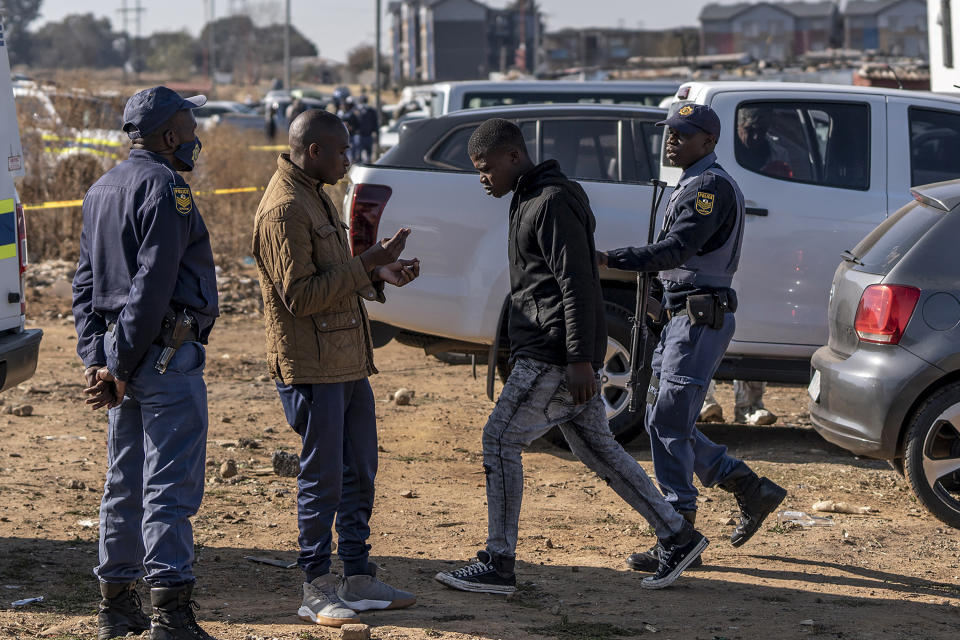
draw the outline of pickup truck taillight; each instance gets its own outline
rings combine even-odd
[[[392,194],[392,188],[386,185],[366,184],[354,184],[353,191],[353,197],[350,209],[350,237],[353,256],[359,255],[378,241],[378,231],[380,219],[386,204]]]
[[[873,343],[890,344],[898,344],[915,308],[921,292],[918,288],[900,285],[871,285],[864,290],[855,317],[854,326],[860,340]]]

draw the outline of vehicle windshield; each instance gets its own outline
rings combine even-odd
[[[467,108],[477,108],[510,105],[537,104],[625,104],[647,106],[658,106],[663,99],[670,94],[638,92],[634,93],[572,92],[533,92],[521,93],[510,91],[505,91],[500,93],[486,92],[476,92],[464,94],[464,103]]]
[[[862,270],[872,273],[883,275],[887,274],[911,248],[946,215],[943,211],[926,206],[918,202],[911,202],[894,213],[863,239],[851,252],[861,263]]]

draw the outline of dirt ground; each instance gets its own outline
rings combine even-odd
[[[808,528],[781,526],[772,518],[748,545],[736,550],[725,540],[736,502],[720,489],[703,490],[698,523],[711,541],[702,570],[688,572],[672,588],[651,592],[638,588],[642,575],[625,568],[623,557],[655,540],[645,522],[569,453],[539,442],[525,455],[526,481],[518,554],[519,592],[511,598],[453,592],[431,579],[437,571],[457,567],[481,548],[487,531],[479,433],[491,406],[467,366],[448,366],[413,349],[393,344],[377,352],[380,375],[373,377],[382,448],[371,540],[384,579],[417,593],[419,603],[411,609],[363,614],[376,639],[604,639],[650,636],[667,639],[846,638],[957,638],[960,619],[960,535],[922,510],[903,480],[883,462],[858,459],[822,440],[809,426],[803,388],[770,387],[766,404],[782,418],[775,426],[703,425],[705,433],[791,491],[783,507],[807,511],[820,498],[876,508],[870,515],[834,515],[834,527]],[[105,461],[106,416],[86,409],[81,402],[81,370],[68,302],[62,299],[38,313],[34,295],[31,317],[46,331],[36,377],[3,395],[4,409],[29,404],[34,410],[28,418],[0,412],[0,638],[95,638],[97,521]],[[219,321],[207,354],[210,420],[205,502],[195,520],[198,617],[212,634],[226,640],[339,638],[339,632],[300,623],[295,614],[301,597],[299,571],[251,562],[247,555],[295,562],[297,545],[295,479],[274,476],[269,463],[275,449],[298,452],[298,439],[285,423],[273,384],[264,374],[261,317],[237,314]],[[417,391],[411,406],[388,404],[386,396],[401,386]],[[648,448],[639,440],[627,448],[652,473]],[[718,391],[727,416],[733,415],[731,386],[722,383]],[[237,463],[239,475],[222,481],[218,469],[229,458]],[[43,602],[13,608],[12,601],[43,595]]]

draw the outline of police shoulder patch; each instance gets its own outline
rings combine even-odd
[[[177,211],[180,215],[187,216],[193,209],[193,202],[191,190],[188,186],[180,187],[175,185],[171,185]]]
[[[705,216],[711,214],[713,209],[715,197],[713,193],[698,191],[696,198],[696,209],[698,213]]]

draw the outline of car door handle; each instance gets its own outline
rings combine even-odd
[[[764,217],[768,216],[768,209],[764,208],[746,207],[745,212],[746,215],[764,216]]]

